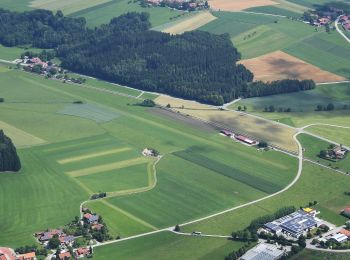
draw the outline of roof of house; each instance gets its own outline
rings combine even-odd
[[[344,235],[348,237],[350,237],[350,231],[345,229],[343,229],[339,231],[339,233]]]
[[[309,213],[315,210],[312,208],[306,207],[308,208],[303,208],[303,210],[308,213]]]
[[[15,257],[16,255],[13,249],[4,247],[0,247],[0,255],[3,259],[0,258],[2,260],[4,259],[7,260],[15,260]]]
[[[19,255],[18,257],[17,255],[18,260],[30,260],[36,257],[36,256],[35,252],[30,252],[28,253]]]
[[[97,224],[95,224],[90,227],[94,230],[100,230],[104,225],[99,223]]]
[[[239,136],[235,136],[235,138],[241,141],[243,141],[250,144],[254,143],[254,141],[250,139],[249,138],[242,135],[237,135]]]
[[[67,252],[61,253],[59,255],[59,259],[65,259],[65,257],[70,258],[71,256],[70,252],[68,250]]]
[[[347,240],[348,238],[346,235],[342,234],[337,234],[333,235],[330,239],[336,240],[338,242],[342,242]]]
[[[347,207],[343,209],[343,212],[350,213],[350,207]]]
[[[93,222],[98,221],[99,217],[98,215],[94,215],[89,213],[85,213],[87,214],[84,214],[84,218],[85,218],[91,222]]]
[[[88,253],[89,253],[90,250],[87,248],[78,248],[76,251],[77,254],[80,255],[84,255]]]
[[[67,236],[63,236],[59,238],[60,242],[63,243],[68,243],[74,241],[74,236],[69,235]]]

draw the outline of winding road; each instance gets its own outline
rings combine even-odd
[[[350,43],[350,39],[342,32],[338,25],[339,25],[339,21],[341,16],[340,16],[336,19],[335,23],[335,27],[338,33],[349,43]]]

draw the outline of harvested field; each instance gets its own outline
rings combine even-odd
[[[19,148],[21,147],[25,147],[29,146],[42,144],[46,142],[46,141],[28,133],[4,122],[0,121],[0,129],[2,129],[6,135],[10,137],[15,145],[15,146]]]
[[[187,31],[190,31],[195,30],[204,25],[216,19],[215,15],[214,17],[210,12],[200,12],[197,14],[189,17],[189,18],[182,20],[178,22],[169,23],[168,27],[165,25],[163,30],[162,28],[162,32],[164,32],[172,34],[181,34]]]
[[[89,175],[112,170],[119,169],[130,166],[140,164],[144,164],[142,163],[148,162],[148,159],[143,157],[137,157],[139,158],[128,159],[130,160],[118,161],[118,162],[101,165],[81,169],[67,172],[67,174],[71,176],[72,177],[77,177]]]
[[[321,69],[311,64],[305,62],[299,59],[284,52],[280,51],[276,51],[253,59],[242,60],[241,63],[254,73],[255,77],[255,80],[269,81],[285,79],[312,79],[316,82],[327,82],[340,81],[345,80],[345,78],[332,73]]]
[[[31,2],[30,7],[38,9],[45,9],[54,11],[61,10],[63,11],[65,15],[73,13],[78,11],[81,10],[99,5],[105,3],[112,1],[110,0],[59,0],[61,1],[53,0],[35,0]]]
[[[227,11],[240,11],[245,9],[254,7],[265,6],[276,5],[277,3],[273,1],[269,0],[209,0],[208,2],[211,8],[216,10]]]
[[[155,100],[158,104],[164,105],[170,104],[173,109],[187,115],[198,119],[217,124],[223,127],[231,129],[237,132],[246,134],[257,139],[265,140],[270,143],[288,150],[297,151],[297,146],[292,137],[295,132],[294,130],[285,126],[279,124],[275,124],[266,120],[251,116],[246,114],[230,111],[221,111],[215,107],[210,106],[191,101],[178,99],[162,95]]]
[[[56,161],[61,164],[65,164],[79,161],[93,158],[108,155],[118,153],[130,150],[132,149],[128,147],[124,147],[124,148],[113,149],[105,151],[88,154],[69,158]]]

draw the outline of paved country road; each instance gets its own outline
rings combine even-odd
[[[342,29],[339,29],[338,25],[340,17],[340,16],[336,19],[335,23],[335,27],[339,34],[349,43],[350,43],[350,39],[340,30]]]

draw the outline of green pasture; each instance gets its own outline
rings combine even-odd
[[[301,13],[298,11],[291,10],[284,8],[279,7],[279,5],[270,5],[272,6],[268,6],[254,7],[246,9],[245,11],[255,12],[262,13],[278,15],[295,18],[299,18],[301,17]]]
[[[320,259],[331,260],[335,259],[340,260],[346,260],[350,258],[350,253],[346,253],[328,252],[312,250],[304,249],[303,251],[296,255],[291,258],[293,260],[318,260]]]
[[[83,104],[70,104],[65,106],[62,110],[58,111],[58,114],[60,114],[79,117],[83,118],[90,119],[98,123],[102,123],[110,121],[115,119],[119,117],[118,113],[109,110],[103,107],[95,106],[97,105]]]
[[[122,211],[112,205],[108,204],[103,201],[93,201],[84,205],[94,212],[96,212],[101,215],[105,223],[107,224],[110,233],[115,239],[117,236],[124,237],[129,236],[141,233],[149,232],[155,230],[148,226],[141,220],[134,218],[129,214]]]
[[[342,111],[346,104],[350,109],[350,84],[335,84],[333,85],[318,85],[315,89],[307,91],[298,92],[262,97],[244,99],[237,103],[231,105],[230,109],[236,109],[240,106],[246,106],[248,112],[255,113],[263,112],[265,107],[268,107],[272,105],[278,110],[278,108],[291,108],[292,112],[313,112],[316,114],[315,110],[318,105],[326,106],[330,103],[334,104],[336,110]],[[263,113],[267,115],[272,113]],[[276,111],[275,114],[279,114]]]
[[[83,176],[77,178],[79,182],[81,182],[86,186],[95,192],[108,192],[124,190],[145,187],[148,185],[147,164],[142,164],[140,165],[130,166],[123,168],[111,171],[103,172],[102,173]]]
[[[146,12],[150,14],[150,21],[153,27],[172,21],[172,20],[187,16],[187,12],[184,12],[163,7],[151,7],[145,8],[141,7],[139,1],[119,0],[113,0],[106,3],[79,11],[70,15],[76,17],[85,17],[89,26],[92,27],[107,23],[113,18],[119,16],[128,12]]]
[[[167,232],[163,232],[135,239],[128,241],[124,241],[108,245],[95,248],[94,259],[104,259],[108,258],[112,255],[119,259],[146,259],[173,259],[204,259],[202,260],[222,259],[231,252],[238,249],[243,246],[243,243],[230,241],[223,238],[208,238],[204,237],[182,236]]]
[[[14,11],[24,11],[32,9],[29,7],[31,0],[1,0],[0,3],[0,8],[8,9]]]
[[[345,175],[336,173],[332,171],[315,165],[310,163],[304,162],[303,167],[303,171],[301,177],[296,184],[287,191],[281,194],[253,205],[242,208],[216,217],[183,227],[182,230],[190,232],[194,230],[198,230],[208,234],[229,234],[235,230],[240,230],[248,225],[254,219],[259,216],[273,213],[278,209],[285,206],[294,206],[298,207],[307,205],[311,201],[318,201],[317,208],[322,208],[327,210],[327,214],[322,214],[322,210],[320,216],[337,225],[343,225],[347,219],[339,214],[342,208],[348,205],[350,200],[348,196],[344,195],[344,191],[347,191],[350,184],[350,178]]]
[[[34,48],[30,48],[12,47],[6,47],[2,45],[0,45],[0,59],[11,61],[20,58],[21,54],[25,52],[26,51],[32,51],[34,52],[39,51],[37,52],[41,51],[41,50]],[[1,5],[0,3],[0,7],[1,9]],[[13,64],[12,66],[14,66]]]
[[[260,25],[271,24],[278,18],[274,17],[248,13],[232,12],[224,12],[220,11],[218,12],[213,12],[213,15],[217,17],[217,19],[199,28],[198,30],[207,31],[215,34],[219,34],[228,33],[232,38],[242,33],[252,29]]]
[[[284,18],[278,18],[274,17],[274,21],[277,21],[277,23],[262,24],[254,28],[244,32],[232,38],[234,44],[242,54],[243,59],[253,58],[265,54],[282,49],[299,42],[303,39],[311,37],[315,34],[313,27],[300,22]]]
[[[75,216],[79,215],[79,206],[80,202],[86,199],[88,195],[85,191],[75,184],[72,179],[58,171],[56,165],[45,157],[39,149],[35,148],[20,150],[19,154],[22,162],[22,170],[18,173],[14,174],[8,173],[0,173],[0,227],[1,231],[0,236],[0,244],[3,246],[17,246],[30,245],[36,243],[32,234],[35,232],[57,227],[61,226],[71,221]]]
[[[291,45],[284,47],[282,50],[294,56],[312,64],[320,68],[348,78],[350,77],[350,46],[336,31],[332,31],[329,34],[325,32],[318,33],[314,33],[311,37],[303,39],[300,41]]]
[[[338,168],[346,172],[350,171],[350,157],[348,156],[341,160],[339,160],[335,162],[329,160],[323,159],[318,156],[321,150],[326,150],[330,147],[330,143],[309,135],[307,134],[300,134],[299,136],[298,134],[298,139],[301,143],[304,149],[304,155],[305,157],[318,162],[327,166],[332,166],[330,167]]]
[[[221,169],[210,167],[202,161],[201,164],[193,158],[182,159],[177,155],[166,155],[157,165],[157,176],[158,182],[156,187],[151,191],[131,196],[123,197],[117,197],[107,200],[112,204],[148,222],[157,227],[162,227],[171,225],[199,217],[204,216],[206,211],[213,213],[222,209],[240,204],[261,196],[266,193],[245,184],[242,179],[229,177],[231,171],[240,172],[240,174],[250,176],[254,174],[258,175],[256,169],[260,169],[261,175],[272,174],[279,179],[284,179],[284,185],[290,182],[296,171],[294,164],[295,159],[272,152],[274,156],[261,152],[251,151],[250,156],[244,156],[232,150],[230,154],[231,161],[230,164],[235,165],[234,169],[219,163],[216,158],[211,160],[217,166],[221,166]],[[250,160],[254,160],[255,170],[244,168]],[[275,164],[279,164],[280,168],[284,165],[294,165],[286,168],[281,172]],[[265,160],[260,161],[254,157],[264,158]],[[159,212],[156,216],[152,212]],[[252,177],[249,181],[257,178]],[[224,159],[227,165],[228,160]],[[272,161],[272,165],[268,164]],[[171,209],[178,209],[175,211]]]
[[[310,8],[315,8],[315,6],[320,5],[331,2],[332,1],[326,0],[288,0],[289,2],[304,6]],[[347,0],[341,0],[339,1],[347,2]]]
[[[307,128],[306,130],[310,132],[321,136],[339,143],[339,144],[343,144],[347,146],[350,146],[350,129],[348,128],[344,128],[329,126],[322,125],[320,126],[312,126]]]

